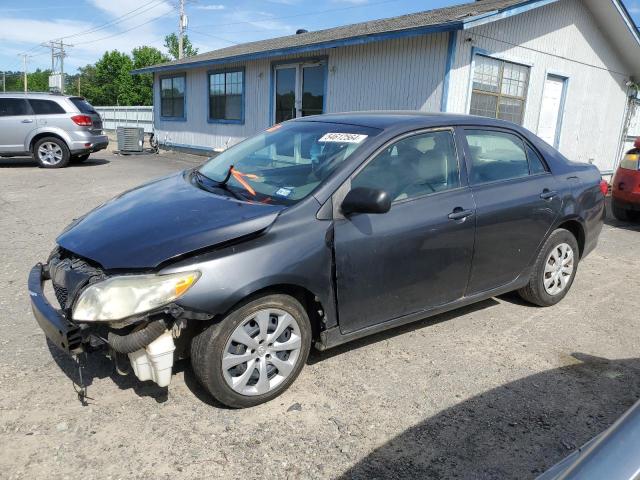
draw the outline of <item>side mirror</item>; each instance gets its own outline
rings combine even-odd
[[[391,207],[391,200],[387,192],[378,189],[362,187],[358,187],[351,190],[344,199],[341,205],[341,211],[346,216],[357,213],[370,214],[380,214],[388,212]]]

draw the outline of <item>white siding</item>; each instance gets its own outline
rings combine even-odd
[[[270,113],[271,77],[272,63],[290,59],[326,57],[328,62],[326,111],[330,112],[397,109],[431,111],[440,111],[444,73],[447,55],[448,34],[440,33],[404,39],[331,49],[303,55],[293,55],[245,63],[186,70],[186,121],[169,121],[161,119],[158,111],[160,103],[158,73],[155,84],[155,129],[160,143],[212,148],[223,147],[227,142],[231,145],[271,125]],[[245,125],[208,123],[207,70],[245,66]]]
[[[457,33],[456,57],[450,78],[448,110],[452,112],[468,113],[472,47],[482,49],[497,57],[531,65],[530,82],[524,122],[524,126],[535,133],[538,128],[542,91],[547,73],[559,73],[569,78],[559,149],[565,156],[577,161],[593,161],[603,171],[612,169],[617,159],[626,100],[626,82],[629,76],[627,68],[599,28],[591,12],[578,0],[563,0],[520,15]]]

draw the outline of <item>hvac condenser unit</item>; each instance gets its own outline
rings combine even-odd
[[[117,127],[117,134],[118,150],[123,153],[130,152],[143,152],[144,134],[144,128],[128,127]]]

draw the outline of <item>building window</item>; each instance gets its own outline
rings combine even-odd
[[[185,74],[181,75],[161,78],[161,117],[166,118],[185,118]]]
[[[522,124],[526,100],[526,96],[529,78],[530,68],[526,66],[508,62],[482,55],[476,55],[471,98],[470,114],[507,120],[517,124]]]
[[[214,72],[209,74],[209,120],[214,121],[239,123],[243,122],[244,73],[241,69],[237,71]]]

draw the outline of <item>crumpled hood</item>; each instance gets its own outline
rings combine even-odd
[[[187,175],[182,172],[144,185],[124,193],[99,207],[70,225],[56,240],[60,246],[78,255],[97,262],[105,269],[130,269],[153,268],[174,257],[212,246],[263,230],[273,223],[283,206],[246,203],[216,195],[198,188],[190,183]]]

